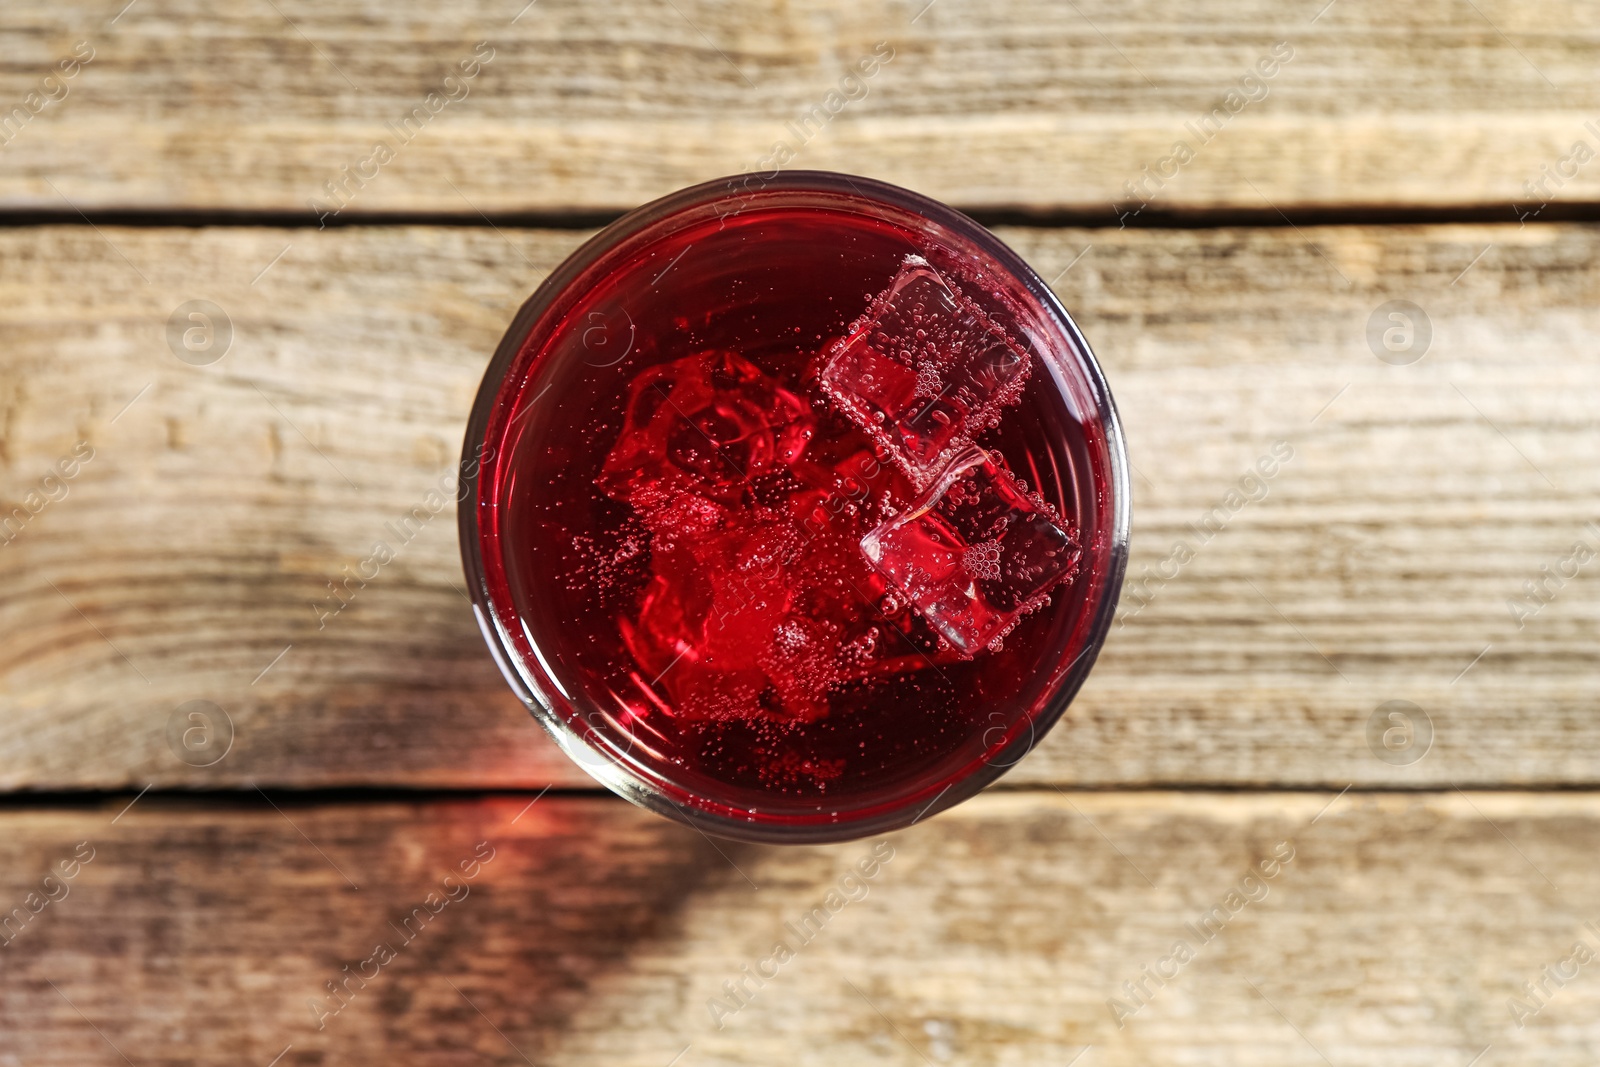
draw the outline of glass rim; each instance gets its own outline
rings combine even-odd
[[[487,365],[467,422],[459,470],[457,532],[474,616],[496,663],[512,690],[571,760],[605,787],[637,805],[700,830],[728,839],[772,843],[821,843],[857,839],[910,826],[976,795],[1018,763],[1059,720],[1086,680],[1113,623],[1126,570],[1131,519],[1129,464],[1121,421],[1099,362],[1070,313],[1036,272],[995,234],[960,211],[920,194],[878,180],[835,172],[798,170],[767,176],[746,174],[723,177],[684,188],[631,210],[592,235],[551,272],[519,308]],[[1100,598],[1085,629],[1082,649],[1051,691],[1044,709],[1026,718],[1031,727],[917,807],[938,783],[904,797],[799,821],[761,821],[683,804],[585,739],[579,729],[533,692],[517,665],[523,658],[504,632],[487,576],[479,515],[483,449],[508,377],[537,325],[583,275],[614,248],[664,219],[726,199],[746,199],[782,192],[833,194],[872,201],[919,216],[968,240],[1028,291],[1069,340],[1104,432],[1110,502],[1108,559]]]

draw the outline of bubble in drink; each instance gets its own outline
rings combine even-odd
[[[860,547],[867,558],[941,635],[962,654],[972,656],[1002,638],[1023,616],[1045,603],[1052,587],[1072,574],[1082,550],[1041,499],[1030,496],[994,455],[974,446],[956,458],[918,502],[865,535]]]
[[[919,256],[908,256],[890,285],[876,297],[828,359],[819,379],[823,390],[891,455],[917,486],[924,487],[981,432],[997,424],[1003,408],[1017,401],[1028,376],[1028,355],[968,297],[961,293]]]

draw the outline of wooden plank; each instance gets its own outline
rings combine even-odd
[[[117,1050],[141,1067],[207,1062],[306,1064],[610,1063],[641,1066],[844,1062],[1014,1064],[1068,1063],[1085,1048],[1083,1066],[1159,1063],[1463,1065],[1492,1045],[1482,1063],[1591,1064],[1600,1038],[1600,994],[1592,958],[1572,973],[1573,945],[1600,952],[1592,901],[1600,886],[1600,795],[1584,794],[1010,794],[991,794],[886,840],[808,849],[723,845],[612,800],[548,797],[524,812],[525,797],[441,803],[269,807],[258,799],[215,810],[148,797],[112,824],[121,802],[94,810],[14,810],[0,817],[0,905],[27,907],[28,894],[53,894],[0,951],[0,1021],[8,1055],[33,1065],[118,1063]],[[67,883],[45,877],[88,849],[94,857]],[[743,979],[750,997],[736,1006],[723,986]],[[342,1005],[326,989],[353,971]],[[744,968],[768,975],[759,990]],[[780,939],[794,955],[778,966]],[[1559,987],[1544,968],[1566,970]]]
[[[1111,786],[1183,783],[1406,786],[1484,783],[1587,785],[1600,781],[1600,744],[1592,712],[1600,689],[1600,603],[1591,563],[1557,585],[1540,568],[1567,569],[1575,542],[1598,547],[1600,380],[1590,339],[1600,325],[1600,232],[1579,225],[1180,231],[1007,229],[1003,234],[1054,283],[1097,347],[1123,410],[1136,467],[1133,590],[1099,665],[1060,727],[1006,781]],[[582,234],[469,228],[139,230],[74,226],[0,231],[0,316],[9,342],[0,358],[0,501],[9,513],[81,439],[96,453],[0,554],[0,784],[7,788],[389,784],[483,787],[587,782],[541,735],[499,681],[464,600],[452,517],[442,510],[349,608],[318,629],[326,589],[450,470],[477,379],[512,310]],[[180,363],[163,337],[174,308],[203,297],[227,309],[233,348],[210,367]],[[236,728],[231,749],[213,766],[195,769],[176,758],[165,731],[178,708],[195,699],[219,704]],[[1365,335],[1375,308],[1396,297],[1418,301],[1433,324],[1428,355],[1408,367],[1379,361]],[[1383,749],[1390,700],[1414,701],[1432,721],[1432,747],[1410,764],[1425,748]],[[1293,450],[1258,500],[1233,509],[1228,495],[1279,440]],[[1158,580],[1177,540],[1195,552],[1174,581]],[[1189,528],[1221,506],[1226,528],[1203,543]],[[1530,581],[1543,582],[1548,604],[1509,610]]]
[[[0,106],[32,105],[3,149],[0,204],[15,209],[248,209],[299,212],[385,142],[396,158],[369,163],[347,211],[455,213],[625,209],[689,183],[760,167],[783,141],[799,165],[871,174],[961,205],[1111,213],[1147,166],[1167,173],[1151,209],[1299,209],[1333,205],[1490,205],[1529,210],[1544,200],[1600,200],[1600,168],[1569,157],[1577,140],[1600,149],[1600,87],[1591,76],[1600,47],[1600,11],[1577,2],[1427,0],[1402,6],[1301,0],[1294,4],[1029,0],[992,8],[927,0],[811,0],[807,3],[633,2],[601,9],[577,0],[482,0],[441,9],[356,2],[143,0],[142,4],[26,1],[9,5],[0,32]],[[94,57],[64,84],[42,81],[83,40]],[[882,41],[894,57],[863,83],[843,81]],[[1244,82],[1281,42],[1293,54],[1260,84]],[[391,127],[422,105],[436,109],[413,138]],[[797,134],[788,126],[818,106],[830,115]],[[467,83],[444,83],[463,61],[479,69]],[[1163,163],[1182,139],[1195,158]],[[1542,179],[1562,170],[1532,199],[1523,183]],[[472,58],[479,41],[493,50],[486,65]],[[1223,107],[1211,130],[1200,121]]]

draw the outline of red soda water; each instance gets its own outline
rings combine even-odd
[[[473,481],[461,526],[481,620],[509,678],[573,755],[625,796],[738,837],[847,836],[898,823],[970,792],[1018,759],[1062,711],[1097,649],[1114,602],[1127,530],[1115,415],[1086,345],[1035,276],[989,235],[960,216],[888,186],[825,175],[793,175],[757,188],[691,190],[590,242],[525,308],[489,374],[466,445]]]

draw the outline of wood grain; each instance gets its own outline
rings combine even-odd
[[[426,804],[270,806],[260,798],[216,808],[149,797],[112,823],[124,801],[98,809],[10,811],[0,818],[0,905],[19,906],[82,841],[95,856],[0,952],[0,1027],[7,1056],[36,1065],[120,1063],[116,1050],[143,1067],[209,1062],[304,1064],[614,1063],[646,1067],[839,1062],[1010,1064],[1068,1063],[1088,1044],[1082,1064],[1290,1064],[1463,1065],[1491,1045],[1483,1063],[1591,1064],[1600,1045],[1600,990],[1587,963],[1517,1027],[1509,1003],[1583,941],[1594,952],[1600,798],[1594,794],[1090,794],[990,794],[885,841],[892,854],[866,879],[856,869],[873,842],[803,849],[720,845],[614,800],[522,797]],[[714,1024],[708,1003],[748,967],[768,972],[779,938],[795,951],[742,1009]],[[336,1015],[310,1008],[346,965],[369,976]],[[1141,971],[1158,968],[1182,939],[1194,956],[1158,988]],[[1142,980],[1152,995],[1118,1026],[1108,1000],[1136,1006],[1122,983]],[[459,898],[408,931],[400,925],[446,889]],[[806,942],[786,928],[821,908],[826,919]],[[362,965],[383,942],[396,957],[380,968]],[[856,900],[825,912],[840,883]],[[486,854],[471,880],[458,867]],[[1191,932],[1211,914],[1209,942]]]
[[[1592,712],[1600,691],[1600,602],[1592,562],[1521,620],[1506,605],[1584,542],[1600,549],[1599,376],[1591,338],[1600,324],[1600,232],[1568,225],[1149,231],[1013,229],[1002,232],[1057,288],[1097,348],[1124,413],[1135,468],[1132,590],[1100,663],[1064,721],[1005,781],[1086,785],[1586,785],[1600,781],[1600,741]],[[587,783],[508,694],[479,638],[464,596],[452,514],[442,510],[346,610],[318,627],[327,588],[451,469],[477,379],[514,308],[582,234],[469,228],[141,229],[77,227],[0,230],[0,500],[8,514],[83,439],[96,454],[0,553],[0,784],[9,789],[395,784],[468,788]],[[204,297],[224,307],[233,324],[232,350],[210,367],[181,363],[166,346],[166,319],[180,303]],[[1394,297],[1417,301],[1432,322],[1431,350],[1410,367],[1379,362],[1365,337],[1373,309]],[[176,710],[193,699],[219,704],[236,728],[227,756],[206,769],[178,761],[165,733]],[[1380,761],[1369,746],[1368,721],[1389,700],[1414,701],[1432,720],[1431,750],[1408,766]],[[1294,455],[1206,544],[1190,533],[1280,440]],[[1197,542],[1176,580],[1151,582],[1181,538]]]
[[[111,799],[0,801],[0,1066],[255,1064],[1078,1064],[1592,1065],[1600,1054],[1600,867],[1600,586],[1600,228],[1547,221],[1600,203],[1599,116],[1600,8],[1564,0],[1055,3],[477,0],[428,8],[337,0],[18,0],[0,14],[0,216],[0,311],[0,792],[125,790]],[[1094,343],[1121,405],[1135,467],[1131,585],[1099,666],[1061,724],[996,790],[883,841],[788,849],[718,842],[602,794],[546,741],[494,671],[463,593],[452,508],[441,508],[345,610],[326,616],[328,585],[449,479],[478,377],[516,306],[587,234],[509,225],[547,218],[566,228],[714,176],[764,168],[781,140],[798,166],[872,174],[967,208],[1107,224],[1001,231],[1053,284]],[[172,347],[194,300],[220,305],[231,343],[216,362],[191,366]],[[1146,199],[1145,213],[1270,218],[1272,227],[1122,231],[1113,220]],[[1274,48],[1292,54],[1213,138],[1193,129]],[[1309,226],[1304,221],[1465,209],[1505,225]],[[1393,300],[1432,334],[1416,362],[1379,358]],[[1182,140],[1196,151],[1149,196],[1129,191]],[[244,218],[287,226],[115,226],[128,222]],[[393,129],[433,94],[434,114],[413,139]],[[349,802],[296,789],[381,787]],[[93,54],[64,81],[45,80],[61,59]],[[780,939],[796,954],[756,987]],[[488,791],[395,801],[405,788]],[[880,68],[858,83],[846,76],[876,49]],[[395,153],[353,184],[379,141]]]
[[[1600,167],[1580,166],[1532,200],[1523,184],[1558,166],[1577,140],[1600,146],[1584,123],[1600,119],[1600,90],[1592,76],[1600,45],[1600,12],[1578,2],[1428,0],[1404,5],[1339,2],[1022,2],[995,7],[923,0],[734,4],[702,0],[597,6],[574,0],[482,0],[435,9],[340,0],[204,3],[194,0],[29,0],[8,5],[0,33],[0,106],[20,105],[80,39],[95,57],[0,150],[0,204],[15,209],[274,210],[309,214],[308,201],[387,141],[397,155],[354,195],[346,217],[375,212],[477,213],[622,210],[692,182],[757,168],[782,140],[798,152],[791,165],[868,173],[964,206],[1105,213],[1129,196],[1124,187],[1188,140],[1197,156],[1162,188],[1153,208],[1293,211],[1333,205],[1491,205],[1513,219],[1513,203],[1600,200]],[[1190,133],[1279,41],[1294,55],[1211,139]],[[895,56],[846,102],[827,96],[881,40]],[[454,93],[416,138],[402,144],[390,130],[433,92]],[[442,81],[483,40],[495,56],[463,90]],[[806,140],[786,126],[817,105],[838,111]]]

